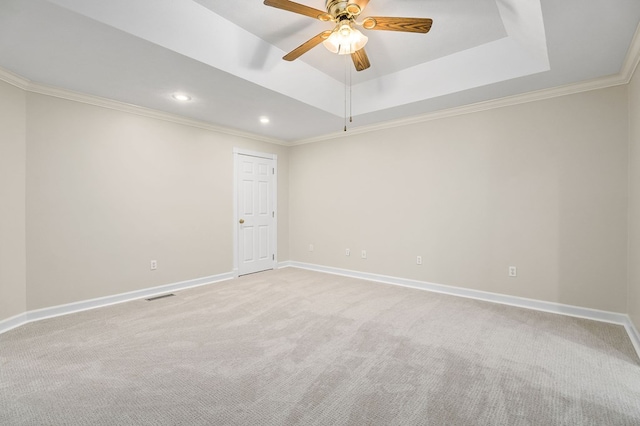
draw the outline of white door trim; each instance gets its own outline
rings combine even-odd
[[[277,269],[278,260],[277,245],[277,225],[278,221],[277,198],[277,188],[278,166],[276,154],[266,153],[255,151],[234,147],[233,150],[234,166],[233,171],[234,175],[233,180],[233,274],[236,279],[239,275],[239,229],[238,196],[239,184],[238,180],[239,160],[240,155],[269,159],[273,160],[274,164],[273,188],[272,195],[272,203],[275,214],[274,224],[271,230],[272,251],[274,255],[273,264],[273,269]]]

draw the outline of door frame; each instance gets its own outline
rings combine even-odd
[[[234,147],[233,152],[234,163],[233,172],[234,173],[233,180],[233,274],[236,279],[239,275],[239,235],[240,229],[239,225],[238,196],[239,187],[238,176],[240,155],[248,156],[273,160],[274,169],[273,174],[273,186],[271,194],[271,200],[275,217],[270,232],[272,251],[274,255],[273,262],[273,269],[277,269],[278,260],[277,243],[278,204],[277,203],[278,163],[276,154],[255,151]]]

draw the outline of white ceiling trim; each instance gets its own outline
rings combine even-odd
[[[410,103],[417,102],[542,72],[550,70],[543,16],[539,0],[504,0],[497,3],[501,18],[507,33],[507,37],[431,61],[417,65],[377,79],[366,81],[355,86],[352,91],[358,102],[353,105],[354,116],[378,111]],[[415,85],[406,82],[428,82],[427,84]]]
[[[625,83],[629,83],[640,63],[640,24],[636,30],[636,31],[632,40],[624,63],[620,74],[625,77]]]
[[[640,25],[635,34],[627,54],[625,62],[620,73],[607,77],[578,83],[474,104],[435,112],[353,129],[346,132],[338,132],[319,137],[290,142],[239,131],[176,115],[112,100],[33,83],[29,80],[0,67],[0,80],[27,91],[135,114],[221,133],[284,146],[293,146],[347,137],[355,135],[466,114],[542,100],[620,85],[628,84],[640,63]]]
[[[344,92],[344,84],[302,61],[285,62],[280,59],[285,52],[220,16],[199,3],[192,1],[178,2],[151,0],[113,0],[106,2],[79,0],[47,0],[59,6],[221,70],[339,117],[343,111],[341,97],[332,95]],[[383,110],[549,70],[545,30],[540,0],[501,0],[496,3],[508,37],[358,84],[353,87],[353,94],[361,101],[353,105],[354,116]],[[259,68],[252,67],[245,56],[250,51],[272,52],[265,56],[265,63]],[[406,84],[407,81],[429,81],[424,85]],[[181,24],[185,20],[189,22],[188,28]],[[453,72],[457,78],[450,78]]]
[[[496,3],[504,24],[507,34],[512,38],[536,61],[544,65],[549,69],[549,62],[547,44],[547,40],[544,23],[544,19],[540,0],[503,0]]]
[[[27,89],[31,92],[92,105],[151,118],[225,134],[259,141],[281,145],[287,145],[285,142],[264,136],[215,125],[200,121],[191,119],[178,115],[116,101],[91,95],[86,95],[73,92],[63,89],[54,88],[38,84],[30,84]]]
[[[30,81],[20,76],[2,68],[0,68],[0,80],[10,84],[26,91],[29,85],[30,85]]]
[[[364,114],[463,91],[546,71],[550,68],[547,63],[538,62],[526,53],[514,39],[508,37],[472,49],[409,68],[395,74],[361,84],[354,88],[354,116]],[[429,83],[419,86],[407,84],[414,81],[424,81]],[[468,66],[474,64],[473,68]]]
[[[346,132],[341,131],[313,138],[289,142],[215,125],[173,114],[99,97],[33,83],[4,69],[0,68],[0,80],[7,82],[26,91],[111,109],[221,133],[284,146],[294,146],[343,138],[355,135],[446,118],[542,100],[621,85],[628,84],[637,66],[640,62],[640,41],[635,41],[633,50],[634,54],[633,59],[628,58],[623,72],[612,76],[569,85],[522,94],[434,112],[373,125],[354,128]]]
[[[404,126],[445,118],[468,114],[543,100],[558,97],[627,84],[631,78],[620,74],[609,77],[602,78],[579,83],[512,96],[463,106],[387,122],[350,129],[346,132],[337,132],[313,138],[292,142],[287,145],[293,146],[343,138],[355,135]]]
[[[277,139],[267,137],[251,133],[214,125],[201,121],[191,119],[178,115],[113,100],[92,95],[88,95],[36,83],[32,82],[0,67],[0,80],[15,86],[25,91],[77,102],[151,118],[225,134],[279,145],[288,146],[289,144]]]
[[[194,1],[184,1],[180,2],[151,0],[121,0],[99,1],[73,0],[48,0],[49,2],[190,58],[335,115],[340,116],[342,110],[340,98],[330,94],[343,92],[343,84],[302,61],[286,62],[281,59],[286,53]],[[273,51],[278,50],[278,55],[270,54],[265,56],[266,62],[259,68],[253,67],[245,54],[251,51]],[[182,25],[184,21],[190,22],[188,26]],[[181,20],[175,20],[174,16],[180,16]],[[297,78],[291,79],[292,73]]]

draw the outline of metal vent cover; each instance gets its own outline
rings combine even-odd
[[[175,294],[171,293],[169,294],[167,294],[156,296],[149,298],[145,299],[148,301],[154,301],[156,300],[165,298],[175,296]]]

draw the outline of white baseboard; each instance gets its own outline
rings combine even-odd
[[[625,325],[625,329],[626,329],[639,357],[640,357],[640,334],[631,319],[628,316],[628,321]]]
[[[628,315],[624,314],[518,297],[414,280],[311,264],[291,261],[277,263],[277,268],[283,268],[292,267],[388,284],[396,285],[445,294],[536,310],[616,324],[624,326],[640,358],[640,334]],[[143,298],[147,298],[166,293],[224,281],[237,278],[237,270],[232,272],[145,289],[109,296],[31,311],[0,321],[0,334],[30,322],[97,308]]]
[[[25,312],[21,314],[17,315],[0,321],[0,334],[18,327],[26,323],[27,321],[27,316]]]
[[[292,267],[377,282],[419,289],[434,292],[496,303],[540,311],[605,322],[624,326],[634,346],[640,358],[640,336],[629,316],[625,314],[580,307],[576,306],[525,298],[457,287],[414,280],[349,270],[293,261],[279,263],[280,268]]]
[[[0,321],[0,334],[30,322],[97,308],[139,299],[151,297],[167,293],[219,282],[233,279],[235,275],[232,272],[211,276],[134,291],[98,298],[40,309],[31,311]]]

